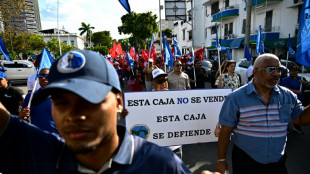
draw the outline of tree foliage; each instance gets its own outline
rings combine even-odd
[[[164,33],[167,38],[171,38],[172,36],[172,29],[168,28],[163,30],[162,29],[162,33]]]
[[[122,23],[122,25],[118,27],[118,30],[119,34],[127,34],[131,36],[129,39],[130,44],[135,47],[144,48],[148,39],[150,38],[152,33],[154,33],[158,32],[158,27],[156,21],[157,17],[156,15],[152,15],[152,12],[142,13],[138,13],[133,12],[132,14],[128,14],[124,15],[121,17]]]
[[[81,31],[80,33],[81,37],[84,33],[86,33],[86,37],[89,41],[90,40],[89,44],[90,42],[91,44],[91,39],[90,35],[91,36],[92,32],[91,30],[96,28],[92,26],[89,25],[91,24],[87,24],[83,22],[81,23],[82,27],[81,27],[77,30]]]
[[[102,31],[98,32],[94,32],[92,35],[92,41],[95,45],[96,46],[106,46],[107,48],[111,48],[112,38],[110,34],[110,31]]]
[[[57,58],[61,57],[60,52],[58,40],[56,37],[54,37],[50,39],[47,43],[47,47],[48,47],[50,52]],[[60,45],[61,45],[62,53],[65,53],[70,51],[74,49],[76,49],[76,47],[71,45],[68,45],[63,42],[61,42]]]
[[[101,53],[102,55],[106,55],[109,54],[109,50],[108,46],[104,46],[106,45],[102,46],[96,46],[91,48],[91,50]]]
[[[37,34],[21,33],[2,32],[3,41],[10,55],[13,59],[17,59],[19,58],[14,55],[19,55],[21,54],[25,60],[28,56],[32,56],[42,51],[42,50],[46,45],[46,44],[43,37]]]

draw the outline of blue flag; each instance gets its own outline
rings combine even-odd
[[[226,49],[228,60],[232,60],[232,58],[230,54],[230,49],[228,48]]]
[[[134,61],[133,60],[128,52],[126,52],[127,57],[126,55],[127,59],[128,66],[131,68],[129,69],[132,69],[134,65]]]
[[[178,57],[182,56],[178,43],[175,39],[173,39],[174,47],[174,52],[176,57]]]
[[[38,70],[37,73],[38,75],[41,70],[42,69],[46,68],[50,68],[53,62],[53,59],[49,52],[48,52],[46,48],[45,47],[42,51],[42,55],[39,67],[38,66]]]
[[[121,4],[130,15],[131,13],[131,11],[130,6],[128,0],[119,0],[119,1]]]
[[[297,42],[297,48],[296,61],[301,64],[307,67],[310,67],[310,34],[309,30],[310,24],[310,20],[309,16],[310,12],[310,0],[305,0],[301,11],[299,23],[298,37]]]
[[[264,44],[261,31],[261,25],[259,25],[257,36],[256,41],[256,51],[257,55],[264,54]]]
[[[217,24],[216,22],[215,26],[216,34],[216,44],[215,48],[218,48],[220,45],[218,38]]]
[[[191,47],[192,59],[195,59],[194,51],[193,47]]]
[[[173,66],[173,61],[174,63],[173,56],[173,55],[166,39],[164,34],[162,34],[163,36],[162,35],[163,39],[163,43],[164,55],[164,60],[165,64],[166,64],[172,68]]]
[[[289,37],[287,41],[287,47],[290,57],[296,57],[296,53],[292,48],[290,42],[290,35],[289,33]]]
[[[9,56],[8,52],[2,40],[1,35],[0,38],[0,52],[2,52],[4,56],[6,59],[6,60],[11,61],[13,60],[9,57]]]
[[[247,60],[248,61],[252,60],[253,58],[251,54],[247,45],[245,43],[244,56]]]
[[[150,53],[151,51],[154,39],[154,34],[152,33],[150,46],[149,51]]]

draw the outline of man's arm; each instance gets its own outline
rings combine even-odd
[[[221,172],[219,173],[224,174],[225,170],[228,170],[228,166],[226,161],[226,157],[227,147],[230,140],[230,136],[233,129],[233,127],[229,127],[229,126],[222,125],[222,126],[218,140],[218,155],[216,167],[216,172]]]
[[[0,101],[0,135],[2,134],[3,130],[7,124],[9,119],[9,113]]]
[[[309,125],[310,123],[310,105],[306,106],[304,110],[300,116],[295,119],[294,118],[294,122],[298,125],[303,126]]]

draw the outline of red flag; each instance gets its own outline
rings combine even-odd
[[[151,56],[150,56],[153,60],[153,62],[155,62],[157,58],[156,49],[154,45],[152,47],[151,54],[150,52]]]
[[[123,54],[123,50],[120,42],[117,46],[117,50],[116,48],[117,52],[118,50],[117,55],[119,55]]]
[[[131,47],[130,51],[130,55],[133,59],[135,56],[135,48],[133,47]]]
[[[111,55],[112,58],[118,57],[117,56],[115,53],[115,48],[113,46],[109,51]]]

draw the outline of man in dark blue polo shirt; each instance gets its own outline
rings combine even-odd
[[[191,173],[180,159],[169,149],[155,145],[140,138],[130,135],[125,127],[116,127],[117,119],[117,114],[122,111],[123,102],[121,92],[118,76],[114,68],[103,56],[91,51],[75,50],[65,54],[58,60],[53,63],[48,78],[49,84],[42,90],[36,93],[31,103],[35,105],[50,96],[52,97],[52,115],[58,130],[64,141],[60,138],[34,127],[12,115],[11,117],[0,102],[0,173],[29,173],[33,174],[38,173],[71,173],[100,173],[107,174],[118,173],[135,174],[139,173],[174,174]]]

